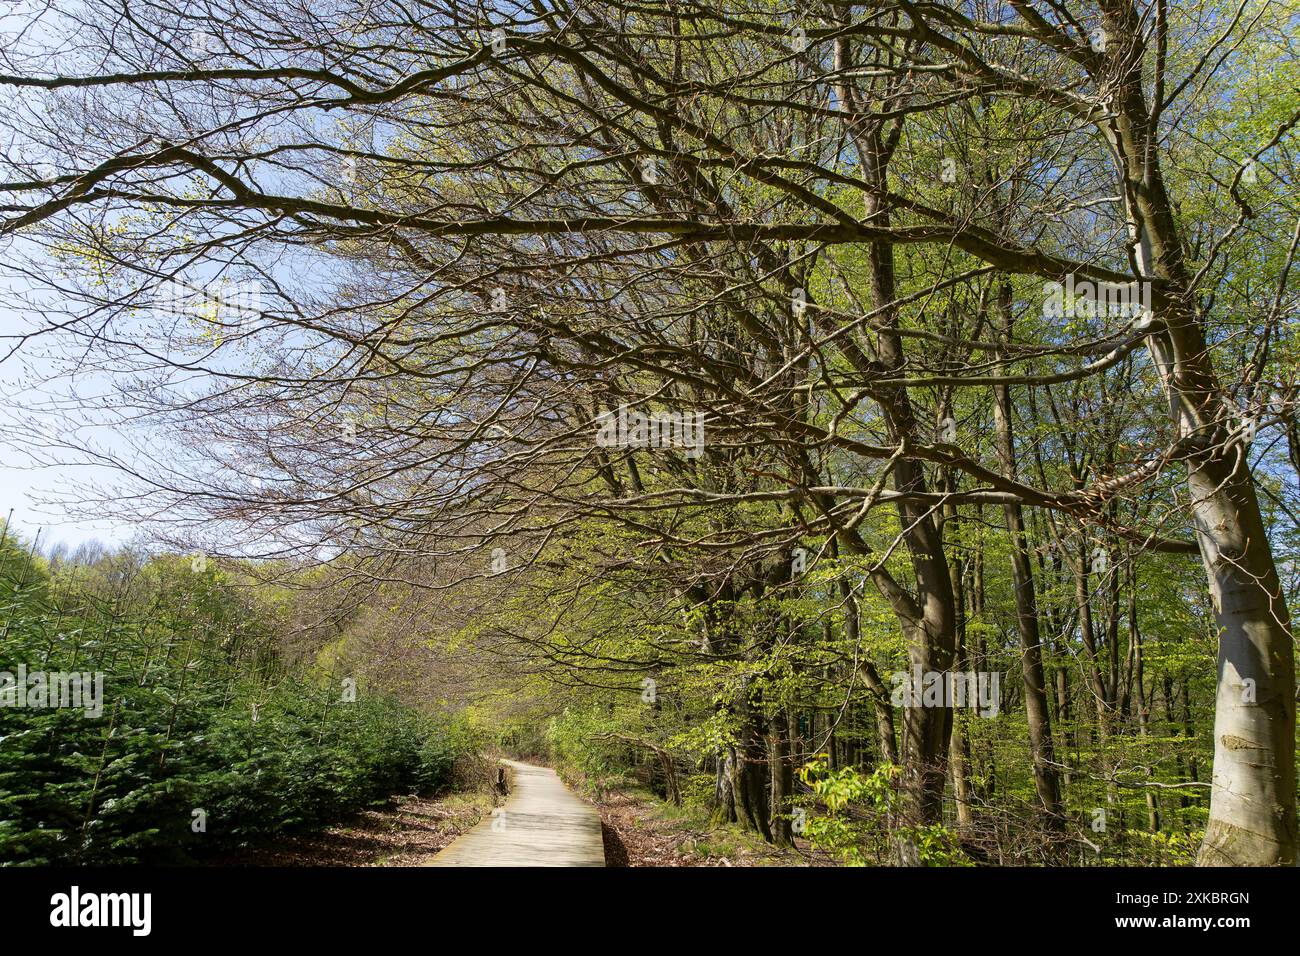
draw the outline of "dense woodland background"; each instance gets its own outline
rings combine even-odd
[[[33,371],[8,397],[7,446],[37,464],[111,466],[120,477],[66,487],[63,506],[139,523],[139,549],[62,554],[6,531],[0,554],[0,660],[106,670],[111,686],[105,717],[0,709],[0,860],[88,862],[190,853],[190,810],[206,805],[230,842],[322,823],[398,790],[451,786],[457,758],[495,748],[548,760],[595,790],[631,779],[765,841],[865,864],[1288,864],[1296,853],[1294,607],[1300,490],[1295,256],[1300,235],[1294,131],[1300,120],[1296,6],[1271,0],[721,3],[199,0],[48,5],[30,0],[2,19],[0,233],[14,314],[0,355]],[[897,677],[914,671],[998,675],[996,716],[948,706],[898,706]],[[705,415],[701,450],[598,443],[599,423],[619,412]],[[1099,307],[1096,284],[1138,284],[1143,310]]]

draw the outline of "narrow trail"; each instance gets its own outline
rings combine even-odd
[[[568,790],[553,769],[512,761],[502,761],[513,769],[513,785],[509,801],[493,815],[443,849],[429,862],[430,866],[577,866],[604,867],[605,861],[600,817],[595,810]]]

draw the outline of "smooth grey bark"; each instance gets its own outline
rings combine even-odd
[[[1198,856],[1198,865],[1292,865],[1296,864],[1295,703],[1294,643],[1289,616],[1243,444],[1234,436],[1235,409],[1226,396],[1213,367],[1160,165],[1141,79],[1141,29],[1132,10],[1120,10],[1107,15],[1107,28],[1133,41],[1116,64],[1115,112],[1110,124],[1100,126],[1116,157],[1138,274],[1151,283],[1154,323],[1147,345],[1162,378],[1172,417],[1185,452],[1190,509],[1219,633],[1214,730],[1215,751],[1209,820]]]

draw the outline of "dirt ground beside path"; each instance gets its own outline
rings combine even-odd
[[[405,796],[394,798],[389,806],[363,811],[344,823],[315,832],[281,838],[267,844],[228,853],[202,861],[204,865],[223,866],[419,866],[463,833],[473,828],[491,811],[493,800],[490,792],[469,791],[436,797]]]
[[[646,792],[634,790],[607,790],[593,798],[593,802],[602,817],[607,867],[698,867],[821,866],[836,865],[827,855],[811,853],[802,839],[796,849],[778,850],[753,836],[729,827],[712,827],[696,813],[671,807]]]

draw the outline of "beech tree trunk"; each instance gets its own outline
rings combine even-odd
[[[903,499],[897,506],[900,535],[911,559],[916,593],[909,593],[881,565],[874,568],[871,579],[894,610],[907,643],[910,670],[944,674],[951,668],[956,644],[954,597],[940,529],[930,506]],[[952,719],[950,707],[904,706],[902,713],[902,821],[909,826],[935,825],[941,821]],[[869,361],[856,347],[848,351],[867,381],[883,372],[901,372],[907,362],[897,325],[894,247],[888,242],[875,242],[868,244],[868,301],[880,317],[873,327],[876,338],[875,361]],[[895,142],[882,133],[883,122],[867,113],[851,88],[841,87],[846,110],[865,125],[852,136],[869,190],[864,197],[865,218],[882,226],[889,225],[886,171]],[[919,428],[906,386],[875,388],[871,393],[880,408],[890,442],[918,441]],[[920,463],[905,456],[896,462],[892,476],[895,491],[924,494],[928,481]],[[898,841],[899,862],[910,866],[919,862],[918,850],[905,832]],[[846,44],[837,44],[837,60],[846,62]]]
[[[791,723],[788,711],[781,707],[769,720],[770,808],[769,826],[772,842],[782,846],[793,846],[793,837],[791,811],[788,801],[793,794],[793,769],[791,759]]]
[[[1294,643],[1289,617],[1243,444],[1234,432],[1236,412],[1216,377],[1183,255],[1182,244],[1162,175],[1141,80],[1141,28],[1132,9],[1109,13],[1106,26],[1131,41],[1115,92],[1116,113],[1113,125],[1102,129],[1117,157],[1138,273],[1151,284],[1155,324],[1147,344],[1162,378],[1186,464],[1190,509],[1219,633],[1214,733],[1215,750],[1209,819],[1198,859],[1200,865],[1292,865],[1296,864],[1295,689]]]
[[[1012,502],[1004,506],[1005,522],[1011,545],[1012,580],[1015,597],[1029,739],[1036,791],[1048,826],[1057,830],[1063,825],[1063,812],[1050,723],[1050,715],[1042,659],[1042,640],[1040,632],[1034,580],[1021,504]],[[1003,384],[994,387],[994,413],[998,458],[1003,475],[1012,479],[1017,478],[1009,389]],[[998,290],[997,311],[1001,319],[1003,335],[1009,340],[1012,328],[1011,289],[1009,284],[1002,284]]]

